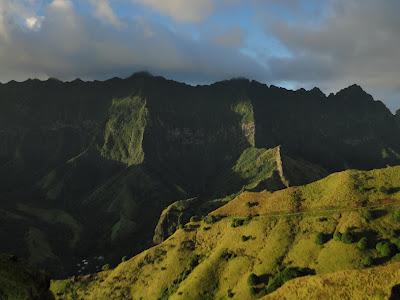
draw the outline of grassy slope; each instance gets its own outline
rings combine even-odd
[[[275,274],[285,266],[312,268],[319,275],[343,270],[362,269],[362,259],[369,255],[373,259],[375,264],[387,264],[390,258],[382,259],[374,248],[376,242],[396,238],[400,229],[400,223],[393,220],[392,211],[397,208],[384,204],[381,199],[400,199],[400,166],[365,172],[357,171],[347,171],[334,174],[317,182],[272,193],[266,192],[255,193],[245,192],[223,207],[214,211],[212,215],[226,215],[222,220],[209,224],[205,221],[187,224],[185,228],[179,230],[162,244],[145,251],[114,269],[88,277],[81,277],[74,280],[58,281],[53,282],[52,289],[61,298],[67,298],[76,293],[86,299],[156,299],[160,298],[181,299],[226,299],[230,295],[237,299],[250,299],[255,297],[250,291],[247,281],[250,273],[267,276]],[[347,244],[332,239],[323,245],[316,245],[315,238],[319,232],[333,234],[334,231],[344,233],[347,229],[351,230],[358,239],[362,236],[369,236],[371,245],[364,252],[357,248],[355,243]],[[374,219],[366,221],[364,206],[378,206]],[[237,227],[231,227],[237,217],[242,215],[244,224]],[[242,236],[248,237],[247,241],[243,240]]]
[[[336,272],[319,276],[304,277],[296,279],[287,283],[281,288],[272,294],[265,296],[264,300],[275,299],[279,300],[292,299],[330,299],[334,300],[349,299],[359,300],[366,299],[399,299],[397,298],[389,298],[392,294],[392,288],[399,283],[400,275],[400,263],[394,263],[389,265],[381,267],[377,267],[363,270],[349,270]]]

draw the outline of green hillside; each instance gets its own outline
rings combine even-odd
[[[225,205],[215,210],[203,219],[193,219],[162,243],[141,253],[113,269],[88,276],[78,277],[73,280],[53,281],[51,289],[59,299],[73,299],[73,295],[87,299],[243,299],[290,297],[298,294],[301,299],[318,299],[322,292],[320,285],[326,284],[330,297],[339,299],[341,295],[362,295],[373,298],[373,295],[363,294],[382,283],[376,292],[387,296],[400,278],[399,273],[390,271],[396,268],[400,253],[400,166],[369,171],[350,170],[334,174],[313,183],[272,192],[265,191],[257,192],[245,191]],[[362,283],[376,277],[376,281],[362,288]],[[343,280],[347,280],[344,290],[336,288]],[[301,297],[314,285],[315,289],[306,297]],[[391,273],[386,281],[380,271]],[[368,269],[376,266],[383,266],[377,269]]]

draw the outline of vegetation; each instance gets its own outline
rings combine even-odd
[[[343,243],[350,244],[355,242],[355,238],[353,234],[350,230],[346,230],[342,235],[341,240]]]
[[[324,244],[330,239],[331,235],[323,232],[321,232],[317,234],[315,239],[315,243],[318,245],[322,245]]]
[[[253,192],[245,191],[223,206],[208,214],[199,227],[189,231],[179,230],[160,244],[130,259],[113,270],[100,273],[83,284],[71,281],[69,293],[60,288],[52,290],[69,296],[73,289],[79,297],[93,299],[112,298],[120,290],[126,290],[136,298],[158,299],[162,294],[172,298],[230,298],[246,299],[258,297],[274,298],[281,291],[294,284],[299,292],[309,289],[302,284],[297,285],[297,276],[310,275],[318,282],[329,275],[340,274],[325,283],[327,290],[337,281],[344,285],[346,293],[350,293],[347,286],[358,284],[345,275],[353,269],[359,270],[360,281],[366,278],[363,272],[367,271],[386,288],[374,269],[384,264],[394,264],[397,258],[393,256],[397,250],[395,241],[400,228],[400,224],[393,221],[393,212],[397,209],[395,204],[385,202],[378,189],[369,189],[385,181],[396,183],[400,181],[398,167],[369,171],[348,171],[334,174],[320,181],[303,186],[272,192],[267,191]],[[364,218],[366,207],[373,206],[378,216],[367,222]],[[193,255],[201,255],[201,263],[189,272],[187,270]],[[387,293],[400,277],[395,271],[387,280],[390,284]],[[383,256],[386,246],[371,247],[378,243],[388,243],[392,253],[388,256]],[[317,244],[317,236],[328,236],[322,247]],[[260,204],[252,207],[250,212],[245,202],[256,201]],[[306,277],[301,279],[312,287],[314,283]],[[213,216],[225,216],[217,222]],[[250,242],[252,237],[257,237],[257,242]],[[358,286],[362,291],[370,287]],[[241,226],[232,227],[237,221]],[[204,226],[209,226],[209,230],[203,230]],[[342,277],[350,282],[343,283]],[[353,280],[359,277],[353,274]],[[335,241],[330,241],[332,234]],[[290,296],[292,291],[286,291]],[[315,292],[319,291],[318,285]]]
[[[376,244],[376,249],[382,258],[383,257],[388,257],[392,255],[393,251],[393,249],[392,244],[391,244],[387,242],[380,242]]]
[[[25,261],[13,255],[0,254],[0,299],[44,299],[42,300],[51,299],[49,288],[50,284],[49,276],[43,272],[37,270],[31,266]]]
[[[369,267],[373,265],[373,260],[371,256],[367,256],[363,258],[361,262],[364,267]]]
[[[272,276],[269,279],[268,284],[266,288],[266,293],[270,293],[276,290],[280,287],[286,282],[292,279],[299,277],[316,274],[315,273],[315,271],[306,268],[288,267]]]
[[[362,251],[366,250],[368,247],[368,239],[366,237],[362,237],[357,243],[357,248]]]

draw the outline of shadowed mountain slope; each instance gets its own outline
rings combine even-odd
[[[35,264],[48,268],[57,276],[94,271],[101,267],[94,257],[105,257],[105,261],[115,265],[123,255],[131,256],[152,244],[153,233],[163,209],[181,199],[200,198],[200,203],[184,216],[189,219],[191,214],[204,214],[224,203],[242,190],[258,191],[264,189],[272,191],[289,186],[307,183],[334,171],[350,168],[368,169],[398,164],[400,160],[400,130],[398,119],[380,101],[375,101],[358,86],[352,86],[326,98],[318,89],[291,91],[243,79],[223,81],[207,86],[191,86],[141,72],[126,79],[115,78],[105,81],[84,82],[79,80],[70,82],[29,80],[19,83],[14,81],[0,85],[0,205],[3,225],[0,229],[0,235],[5,236],[12,229],[15,233],[7,245],[0,245],[0,252],[12,252],[32,260]],[[82,269],[82,260],[95,261]],[[279,155],[272,155],[279,148]]]

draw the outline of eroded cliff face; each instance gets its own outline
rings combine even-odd
[[[223,81],[212,85],[195,87],[144,74],[137,74],[124,80],[116,78],[103,82],[88,82],[76,81],[65,83],[53,80],[43,81],[32,80],[21,83],[11,82],[0,86],[0,178],[0,203],[6,225],[0,228],[0,236],[7,236],[8,230],[18,227],[12,241],[0,251],[18,250],[29,243],[26,237],[28,232],[38,232],[51,257],[62,258],[61,265],[76,266],[75,261],[91,255],[105,255],[107,260],[113,263],[150,245],[161,211],[176,200],[198,197],[206,203],[214,199],[220,199],[244,189],[253,190],[269,189],[274,190],[311,181],[329,172],[349,168],[369,168],[400,163],[400,134],[399,118],[392,115],[382,103],[375,101],[358,87],[354,86],[327,97],[318,90],[289,91],[246,80]],[[71,219],[82,229],[77,242],[71,245],[66,238],[60,242],[59,232],[66,236],[75,236],[76,226],[71,226]],[[38,210],[36,215],[28,215],[18,209],[21,203]],[[50,217],[64,212],[61,224],[55,225]],[[200,205],[184,215],[188,218],[193,211],[209,207]],[[28,258],[33,253],[17,253]],[[74,266],[65,273],[77,272]]]

